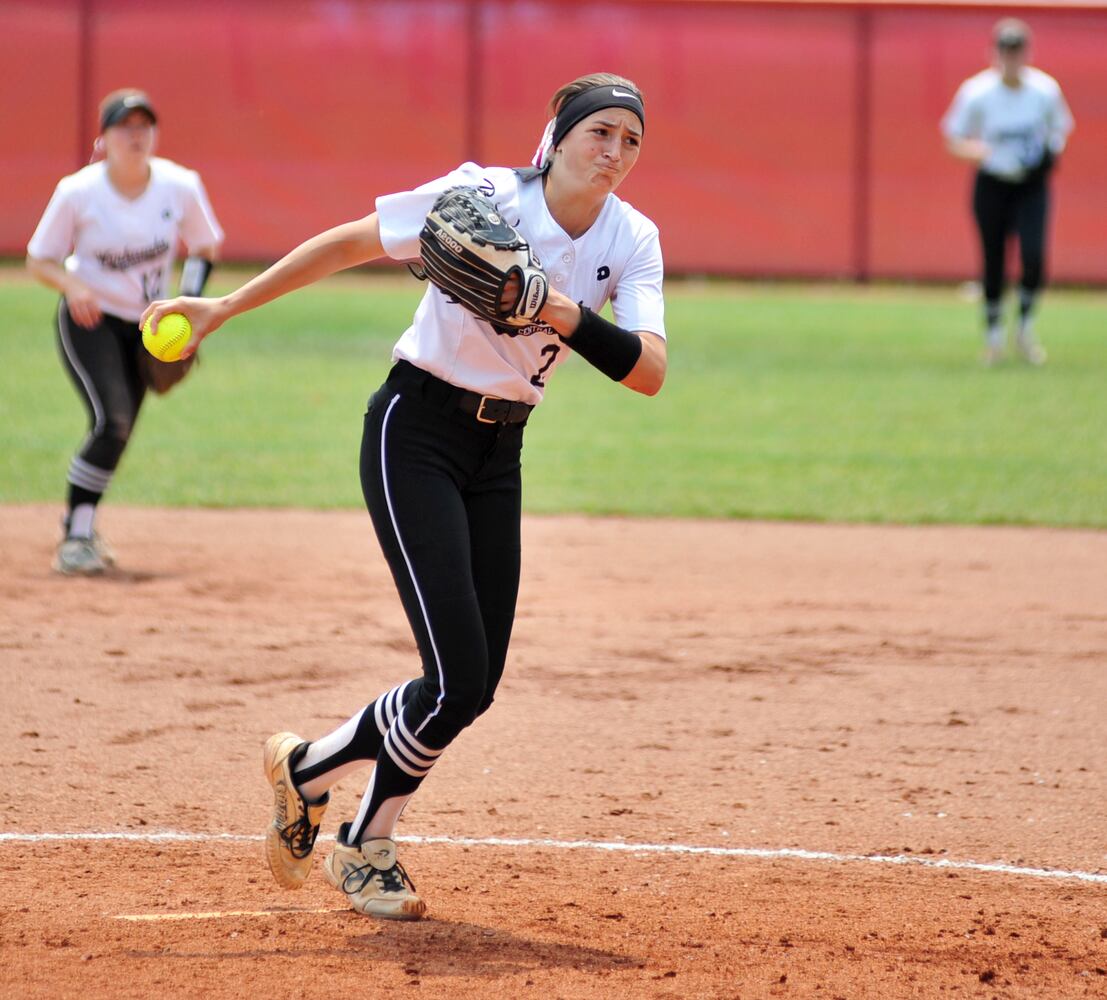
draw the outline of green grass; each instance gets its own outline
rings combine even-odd
[[[662,394],[650,400],[615,386],[575,357],[558,371],[526,434],[524,499],[527,511],[899,522],[1027,523],[1107,527],[1107,339],[1103,335],[1105,294],[1054,290],[1046,297],[1039,326],[1052,358],[1042,371],[1011,363],[993,371],[977,366],[977,308],[952,289],[672,283],[668,291],[670,374]],[[414,281],[345,275],[236,319],[205,344],[202,364],[170,396],[150,400],[112,489],[112,501],[134,504],[332,507],[360,507],[357,461],[364,402],[388,369],[391,345],[406,325],[422,288]],[[70,454],[84,433],[84,413],[58,363],[51,327],[54,294],[23,280],[17,267],[0,271],[0,501],[59,500]],[[223,271],[216,291],[245,277]]]

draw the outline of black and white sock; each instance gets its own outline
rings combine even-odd
[[[1028,335],[1032,329],[1033,315],[1037,299],[1037,291],[1019,287],[1019,331],[1022,336]]]
[[[65,520],[65,533],[68,538],[90,538],[94,530],[94,522],[98,503],[103,493],[91,491],[70,483],[67,498],[67,512]]]
[[[392,838],[394,827],[409,800],[433,766],[444,749],[428,747],[412,734],[402,712],[389,728],[383,742],[383,749],[363,797],[359,811],[348,832],[349,844],[358,844],[366,840],[383,837]]]
[[[986,337],[990,346],[1001,346],[1003,338],[1002,317],[1002,300],[987,300],[985,304]]]
[[[294,766],[293,773],[299,791],[309,801],[317,801],[344,776],[360,769],[378,759],[384,738],[417,681],[413,680],[393,688],[368,705],[333,732],[311,743]]]

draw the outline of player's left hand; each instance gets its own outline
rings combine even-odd
[[[221,326],[227,317],[224,300],[220,298],[177,297],[169,300],[160,300],[149,304],[138,322],[140,330],[148,320],[155,329],[162,318],[169,313],[180,313],[188,317],[192,330],[191,337],[181,356],[182,360],[189,358],[195,353],[203,339]]]
[[[504,285],[500,295],[500,309],[502,313],[508,314],[519,300],[521,287],[521,276],[517,273],[512,273],[508,278]]]

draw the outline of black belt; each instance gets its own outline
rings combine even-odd
[[[389,373],[389,381],[401,387],[409,386],[417,388],[423,398],[439,406],[444,413],[456,410],[466,414],[482,424],[518,424],[525,423],[533,409],[532,405],[464,389],[445,381],[406,361],[400,360]]]

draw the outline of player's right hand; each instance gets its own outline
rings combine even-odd
[[[165,315],[172,313],[180,313],[186,316],[191,324],[192,335],[181,356],[182,360],[189,358],[195,353],[203,339],[219,327],[225,321],[226,315],[221,298],[178,297],[173,299],[156,301],[148,305],[140,318],[138,325],[141,330],[149,320],[154,330]]]
[[[81,327],[87,329],[93,329],[99,324],[102,318],[102,314],[94,295],[90,289],[84,287],[70,291],[65,294],[67,308],[74,321]]]
[[[993,149],[989,144],[982,140],[976,140],[973,145],[972,154],[972,160],[976,165],[980,165],[992,155]]]

